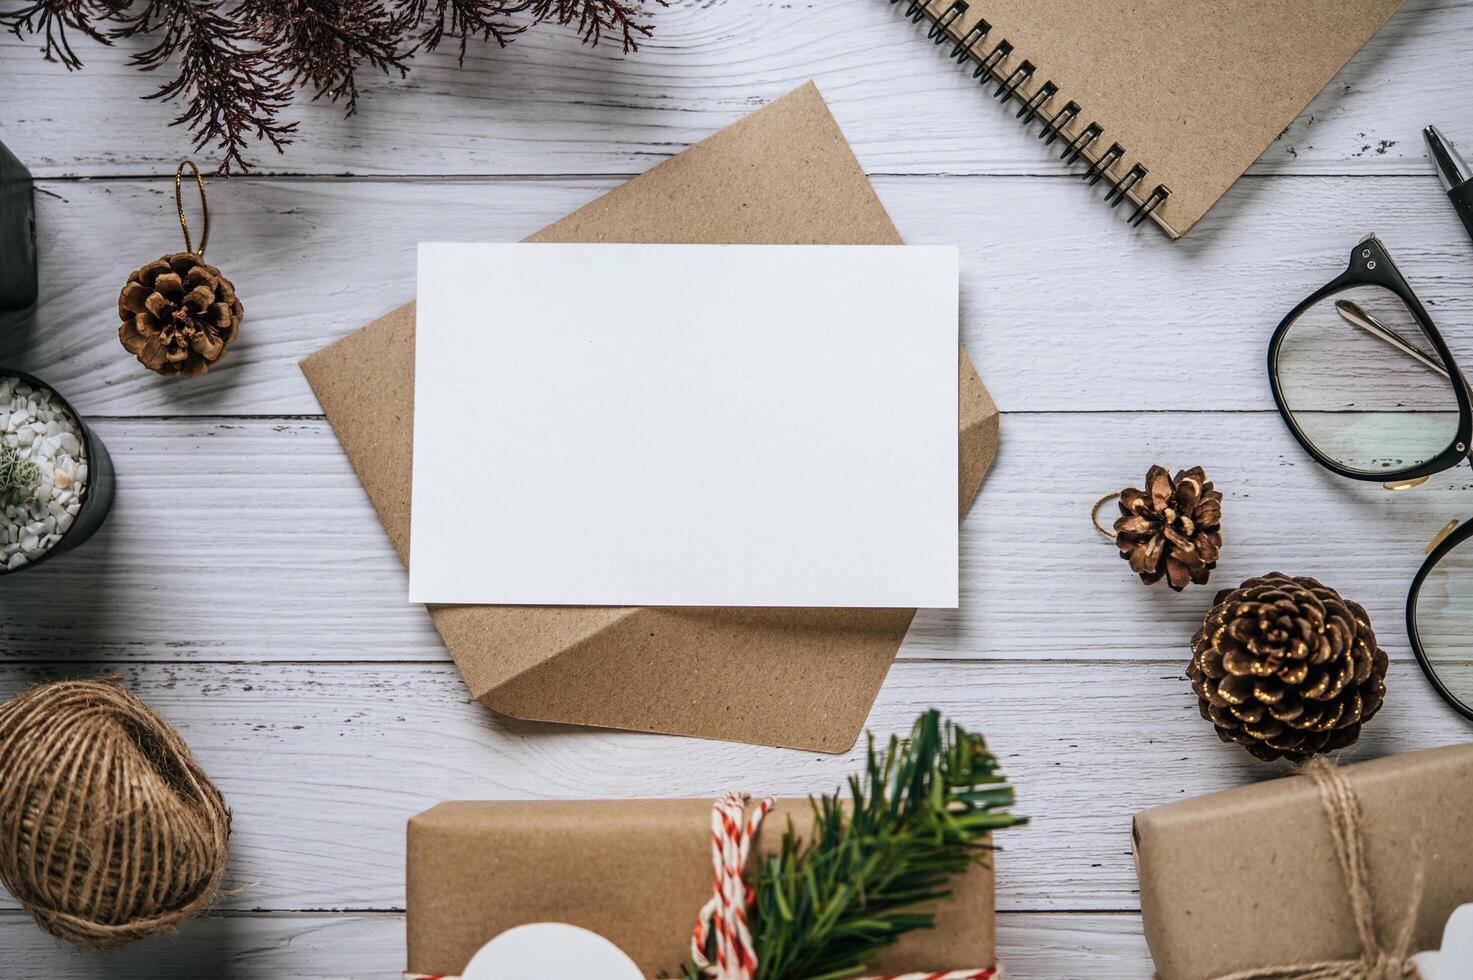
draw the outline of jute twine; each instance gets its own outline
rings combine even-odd
[[[1413,876],[1401,924],[1391,944],[1382,946],[1376,926],[1362,828],[1362,814],[1358,796],[1338,768],[1319,755],[1298,770],[1300,774],[1315,781],[1332,835],[1334,847],[1361,950],[1360,956],[1353,959],[1315,961],[1232,972],[1214,980],[1414,980],[1421,975],[1411,957],[1411,946],[1423,895],[1425,870],[1419,842],[1413,842]]]
[[[201,911],[216,893],[225,869],[230,817],[222,799],[175,730],[137,698],[109,682],[63,680],[31,688],[0,707],[0,880],[46,932],[96,950],[120,946],[140,937],[172,930]]]

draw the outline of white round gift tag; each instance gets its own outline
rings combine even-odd
[[[1419,952],[1411,958],[1418,967],[1422,980],[1466,980],[1473,975],[1473,903],[1456,906],[1445,927],[1440,950]]]
[[[547,980],[554,977],[564,980],[645,980],[643,973],[630,957],[611,942],[591,931],[565,923],[539,923],[519,926],[502,933],[482,947],[471,959],[462,974],[462,980]]]

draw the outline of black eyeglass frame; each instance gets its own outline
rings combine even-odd
[[[1468,447],[1473,438],[1473,405],[1470,401],[1467,384],[1443,338],[1425,309],[1400,273],[1379,239],[1370,234],[1354,248],[1346,271],[1299,303],[1283,318],[1271,338],[1268,351],[1268,366],[1271,390],[1278,410],[1297,442],[1317,462],[1341,476],[1361,481],[1384,482],[1418,479],[1455,467],[1469,457]],[[1439,455],[1428,461],[1398,470],[1371,472],[1349,469],[1318,450],[1297,424],[1281,390],[1278,368],[1279,351],[1297,318],[1311,307],[1340,292],[1365,284],[1384,287],[1402,300],[1432,344],[1437,355],[1448,372],[1459,409],[1459,421],[1456,435]]]
[[[1354,247],[1347,270],[1296,305],[1281,321],[1269,341],[1268,364],[1271,391],[1278,410],[1296,441],[1315,461],[1339,475],[1356,480],[1387,483],[1421,479],[1455,467],[1470,457],[1468,446],[1473,440],[1473,412],[1467,383],[1434,322],[1394,264],[1384,246],[1375,235],[1369,235]],[[1457,433],[1445,450],[1428,462],[1398,470],[1374,473],[1346,468],[1319,451],[1297,425],[1283,395],[1279,381],[1278,360],[1280,349],[1296,319],[1311,307],[1342,291],[1365,284],[1384,287],[1402,300],[1428,338],[1448,374],[1460,410]],[[1473,707],[1451,691],[1439,676],[1422,643],[1416,617],[1417,599],[1428,575],[1446,555],[1473,536],[1473,521],[1447,533],[1436,543],[1412,580],[1405,607],[1407,635],[1421,670],[1441,698],[1460,714],[1473,722]]]
[[[1450,533],[1433,548],[1412,580],[1405,611],[1408,636],[1414,653],[1425,676],[1442,698],[1459,713],[1473,722],[1473,707],[1451,691],[1442,680],[1427,655],[1420,637],[1416,616],[1417,599],[1424,581],[1435,566],[1449,553],[1473,535],[1473,522],[1467,522]]]

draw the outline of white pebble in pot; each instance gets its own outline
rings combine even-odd
[[[84,442],[77,421],[57,402],[52,393],[19,379],[0,377],[0,565],[12,570],[35,560],[55,545],[72,526],[86,492],[88,469]]]

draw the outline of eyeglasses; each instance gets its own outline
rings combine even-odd
[[[1279,411],[1299,444],[1321,465],[1350,479],[1379,482],[1392,491],[1412,487],[1468,459],[1473,426],[1469,387],[1433,321],[1393,263],[1383,244],[1372,234],[1355,246],[1346,271],[1302,301],[1280,322],[1269,343],[1268,362],[1272,392]],[[1473,522],[1458,529],[1453,519],[1428,546],[1428,556],[1412,581],[1406,609],[1408,635],[1420,666],[1438,693],[1463,715],[1473,721],[1473,545],[1461,547],[1473,534]]]

